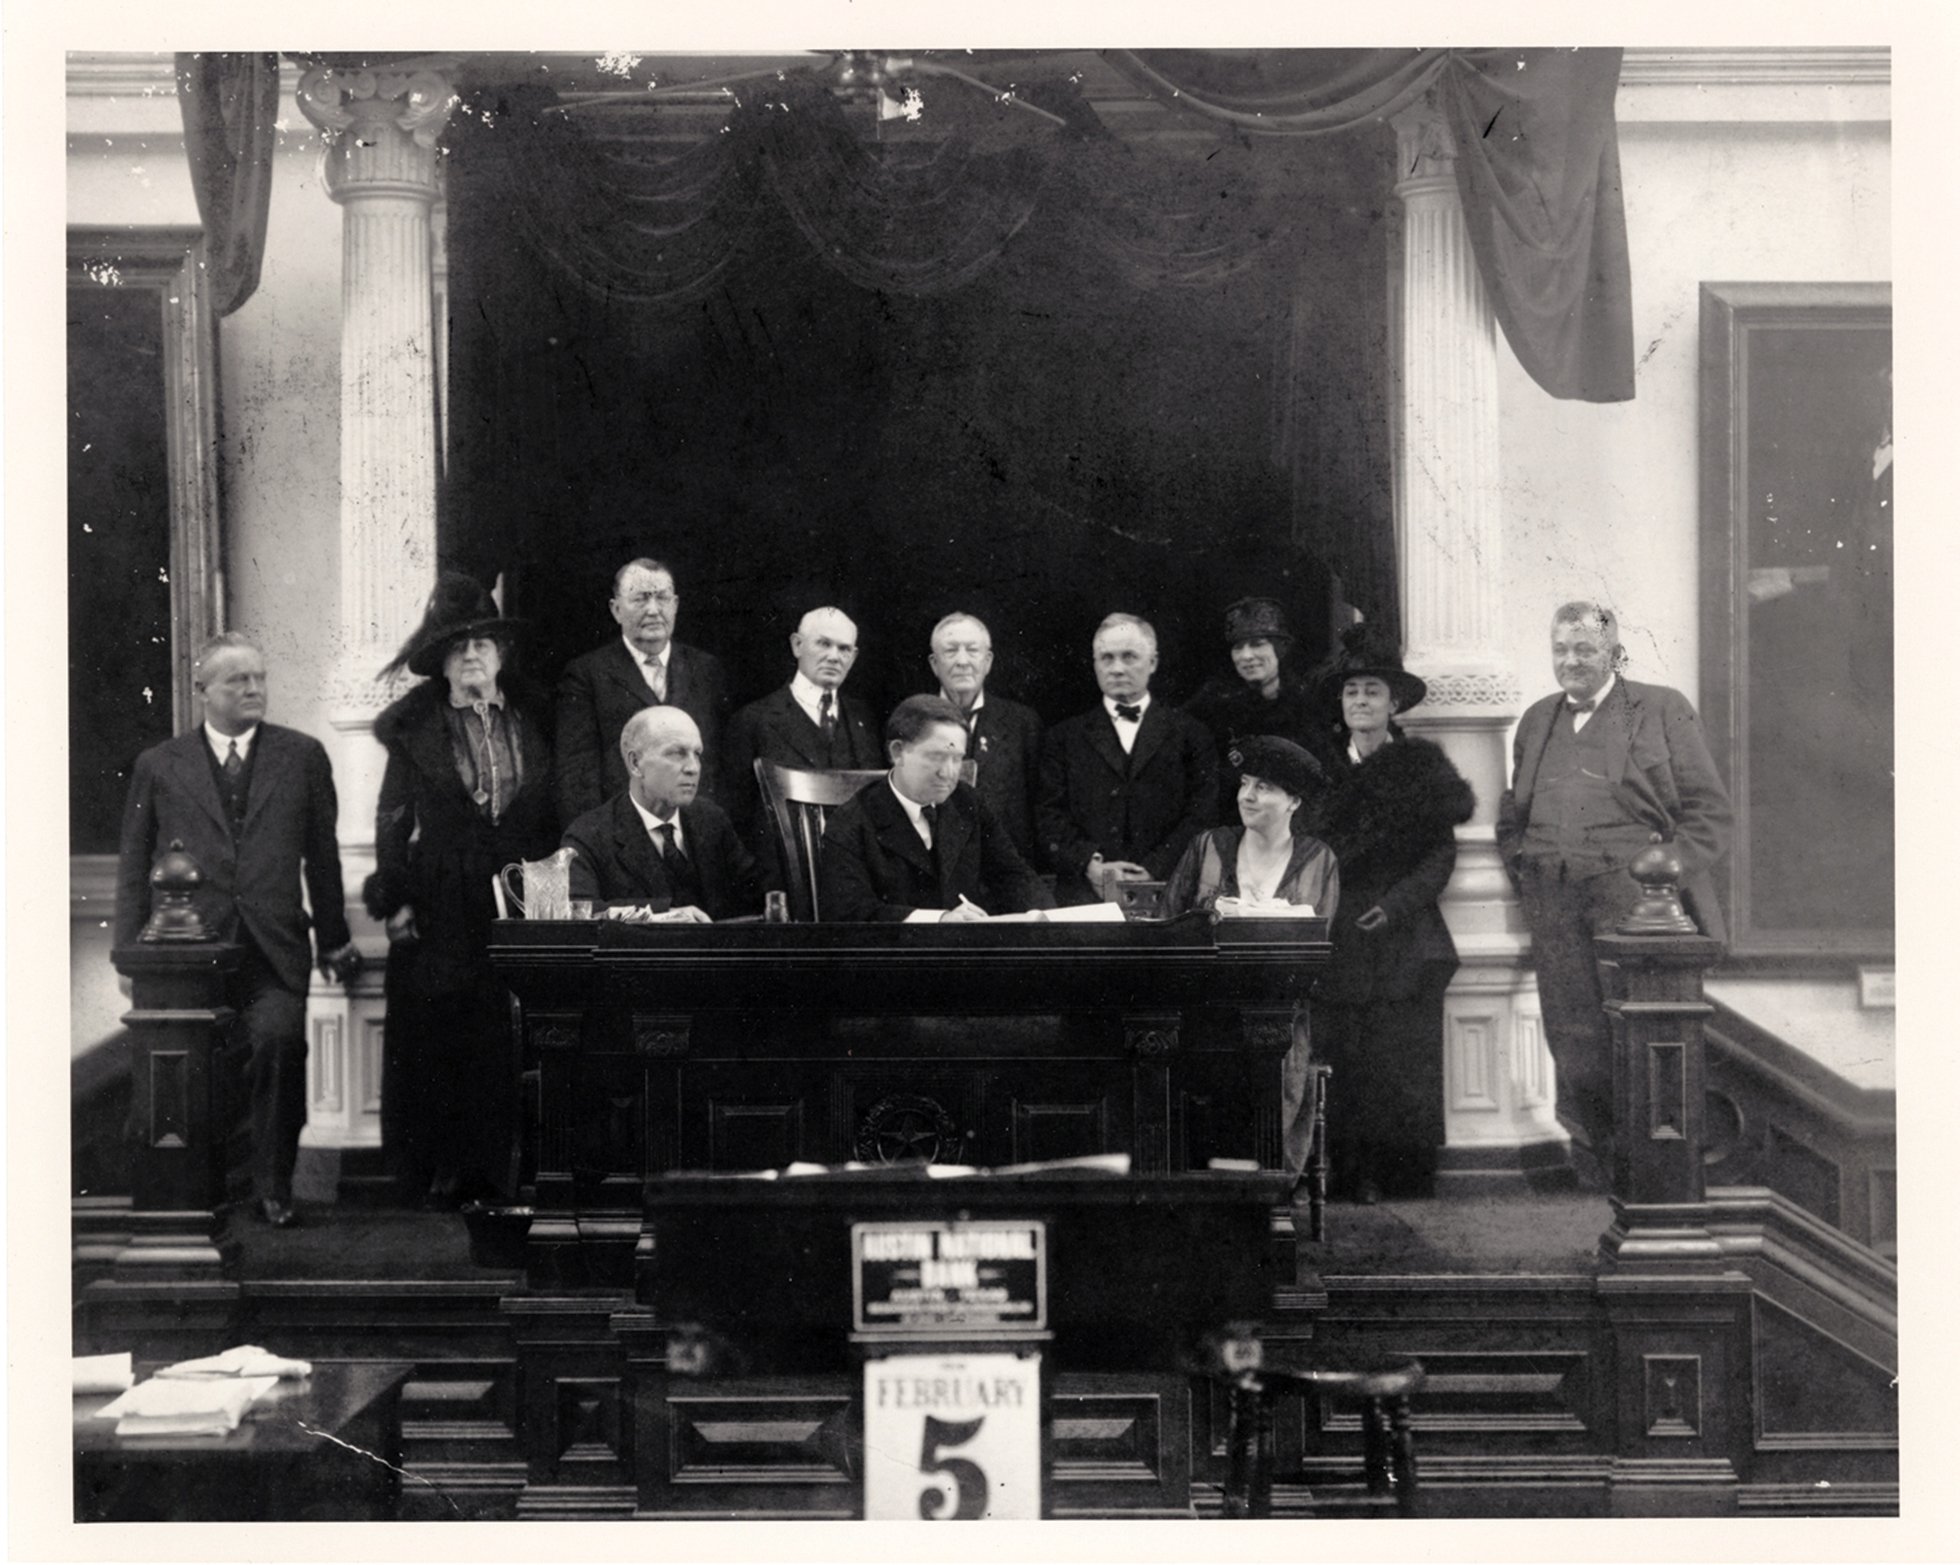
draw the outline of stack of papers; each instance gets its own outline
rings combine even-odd
[[[134,1383],[132,1353],[125,1352],[73,1357],[72,1364],[73,1395],[78,1396],[121,1393],[129,1389]]]
[[[156,1373],[158,1379],[199,1380],[266,1377],[294,1379],[309,1376],[311,1372],[310,1362],[277,1357],[261,1347],[239,1346],[218,1355],[182,1362],[159,1369]]]
[[[276,1376],[228,1377],[217,1379],[176,1379],[154,1378],[118,1396],[95,1416],[118,1419],[115,1432],[118,1437],[169,1436],[224,1436],[236,1429],[250,1405],[279,1382]]]

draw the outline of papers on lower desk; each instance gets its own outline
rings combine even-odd
[[[182,1380],[267,1377],[293,1379],[310,1376],[311,1366],[308,1361],[281,1358],[258,1346],[242,1345],[213,1356],[181,1362],[156,1370],[157,1378]]]
[[[210,1379],[150,1379],[115,1398],[95,1416],[117,1419],[115,1432],[118,1437],[167,1436],[224,1436],[236,1429],[253,1402],[280,1382],[275,1375]]]
[[[73,1357],[72,1363],[73,1396],[82,1396],[120,1393],[129,1389],[134,1383],[132,1353],[125,1352]]]
[[[1219,917],[1292,919],[1311,918],[1316,916],[1314,908],[1311,904],[1292,903],[1281,900],[1265,900],[1251,901],[1240,898],[1218,897],[1213,908]]]

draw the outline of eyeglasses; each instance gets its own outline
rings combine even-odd
[[[670,591],[650,592],[642,591],[624,597],[621,601],[628,607],[635,610],[642,609],[651,604],[657,604],[664,608],[670,607],[678,601],[678,595]]]

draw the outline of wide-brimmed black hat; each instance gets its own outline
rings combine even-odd
[[[1341,690],[1348,679],[1370,676],[1382,679],[1389,687],[1398,712],[1405,712],[1424,700],[1428,688],[1422,679],[1404,670],[1399,650],[1364,623],[1351,626],[1342,633],[1342,647],[1322,673],[1316,688],[1316,703],[1330,710],[1337,720],[1341,714]]]
[[[1234,602],[1225,609],[1225,639],[1228,647],[1251,641],[1266,640],[1283,640],[1291,642],[1293,638],[1287,623],[1282,605],[1270,597],[1248,596]]]
[[[1256,735],[1236,741],[1228,752],[1228,761],[1241,774],[1257,777],[1303,799],[1313,795],[1326,783],[1325,771],[1311,753],[1294,742],[1278,736]]]
[[[473,578],[460,572],[441,573],[428,601],[422,623],[406,642],[391,668],[405,666],[414,674],[431,677],[440,674],[447,650],[460,639],[485,637],[507,642],[514,637],[520,622],[503,617],[492,595]]]

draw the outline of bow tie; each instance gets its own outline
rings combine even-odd
[[[1582,701],[1575,701],[1568,698],[1566,702],[1566,708],[1573,716],[1591,713],[1597,709],[1599,702],[1598,696]]]
[[[1117,703],[1115,707],[1115,714],[1118,719],[1133,722],[1140,722],[1143,710],[1140,706]]]

